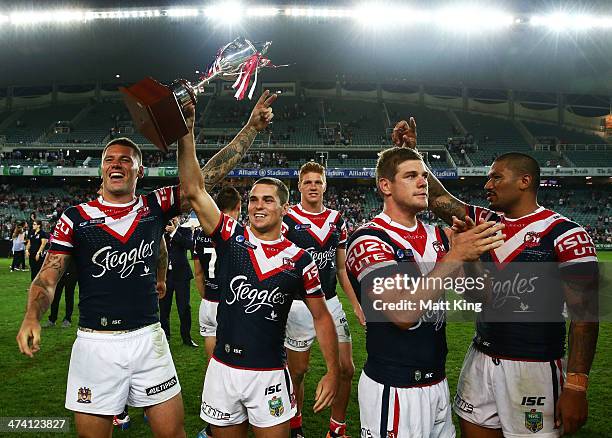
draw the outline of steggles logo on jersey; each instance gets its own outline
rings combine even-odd
[[[116,250],[112,250],[112,246],[106,246],[94,253],[91,260],[93,264],[102,268],[101,272],[91,276],[98,279],[109,271],[116,270],[122,280],[132,274],[136,265],[145,263],[145,259],[153,255],[153,250],[154,240],[146,244],[143,239],[138,248],[133,248],[127,252],[121,252]]]
[[[510,300],[522,302],[521,295],[530,294],[535,292],[536,288],[535,282],[540,277],[521,278],[521,273],[516,273],[513,279],[501,280],[492,279],[492,287],[493,297],[492,308],[497,309],[503,306]]]
[[[233,278],[230,283],[230,289],[231,295],[230,299],[226,299],[226,304],[231,305],[239,301],[244,302],[243,306],[247,314],[253,313],[265,306],[271,308],[276,304],[283,305],[286,299],[283,293],[278,291],[279,287],[274,288],[272,291],[257,289],[247,282],[247,276],[240,275]]]
[[[317,265],[319,269],[324,269],[328,264],[333,264],[336,257],[336,252],[337,250],[334,246],[326,251],[315,251],[314,247],[310,247],[305,250],[310,253],[313,259]]]
[[[295,228],[296,231],[306,230],[311,228],[311,224],[296,224],[294,228]]]

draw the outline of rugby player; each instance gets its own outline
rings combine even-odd
[[[143,177],[142,155],[137,145],[128,139],[120,138],[108,143],[102,152],[102,171],[103,193],[96,200],[71,207],[64,212],[53,233],[51,247],[42,267],[30,288],[25,316],[17,337],[17,342],[22,353],[32,357],[40,348],[40,320],[53,298],[55,287],[62,275],[70,258],[76,260],[80,294],[80,317],[78,335],[72,351],[66,394],[66,407],[75,412],[75,421],[80,437],[107,437],[112,434],[112,416],[122,412],[125,404],[144,408],[154,434],[159,437],[184,437],[183,406],[178,379],[169,349],[159,323],[156,271],[160,242],[164,226],[170,218],[190,209],[178,186],[164,187],[145,195],[135,196],[137,180]],[[265,110],[260,101],[255,107],[247,124],[233,140],[213,157],[202,170],[202,177],[209,188],[219,181],[241,160],[256,136]],[[193,108],[186,108],[188,123],[193,126]]]
[[[197,261],[194,265],[194,274],[198,290],[202,299],[199,309],[200,334],[204,337],[206,354],[209,361],[212,356],[216,343],[217,313],[220,291],[221,276],[224,272],[225,262],[221,254],[217,252],[210,236],[206,236],[198,226],[194,235],[194,247],[193,254]],[[215,202],[220,211],[237,221],[241,212],[241,195],[233,186],[224,186],[215,198]],[[203,432],[209,437],[213,434],[209,424]]]
[[[588,377],[594,357],[598,337],[597,308],[598,268],[595,248],[590,237],[582,227],[557,213],[539,205],[537,195],[540,182],[540,169],[536,160],[525,154],[513,152],[501,155],[492,164],[484,187],[490,208],[483,208],[467,204],[452,196],[433,175],[429,175],[429,198],[432,211],[447,223],[451,223],[453,216],[475,222],[482,220],[494,220],[505,225],[506,241],[502,246],[491,251],[481,258],[500,268],[495,272],[492,300],[486,306],[476,325],[476,334],[466,356],[454,401],[454,410],[460,418],[462,437],[475,438],[531,436],[555,437],[576,432],[587,420],[588,407],[587,398]],[[393,142],[414,148],[416,142],[416,123],[399,121],[394,130]],[[566,371],[561,362],[565,354],[566,334],[564,301],[570,313],[569,348]],[[518,287],[502,290],[502,284],[518,284],[532,280],[534,287],[526,292]],[[515,316],[512,320],[492,321],[501,311]],[[528,312],[529,319],[519,319]]]
[[[202,396],[201,417],[213,426],[212,431],[215,438],[247,436],[249,422],[256,436],[286,438],[289,432],[289,420],[296,413],[295,398],[287,368],[283,345],[287,317],[294,297],[304,299],[313,316],[318,337],[328,370],[317,386],[314,409],[316,413],[331,404],[336,392],[338,373],[338,349],[334,323],[324,302],[317,267],[309,253],[301,249],[282,236],[281,231],[282,218],[288,210],[288,189],[281,181],[273,178],[261,178],[251,188],[248,205],[249,225],[244,227],[227,215],[221,213],[205,188],[198,167],[194,142],[180,140],[178,149],[179,175],[182,189],[197,215],[204,233],[211,236],[217,251],[226,257],[226,269],[220,289],[220,298],[217,317],[217,343],[207,369]],[[265,92],[259,100],[268,108],[276,97]],[[261,119],[267,127],[273,115],[271,108]]]
[[[340,212],[324,207],[323,198],[327,185],[324,166],[315,162],[308,162],[300,167],[298,185],[301,197],[300,203],[292,206],[284,217],[282,230],[285,237],[311,254],[317,264],[323,290],[328,308],[333,317],[339,342],[340,374],[337,394],[332,405],[328,437],[337,437],[344,436],[346,431],[346,413],[350,395],[354,370],[350,332],[346,316],[336,293],[337,279],[352,305],[355,313],[361,323],[365,322],[362,310],[348,279],[345,268],[347,229]],[[304,395],[304,378],[308,369],[311,347],[316,335],[311,314],[303,301],[295,300],[292,304],[287,323],[285,346],[287,350],[288,364],[297,399],[297,415],[290,421],[292,437],[303,437],[302,422],[302,411]]]
[[[419,303],[439,303],[444,293],[444,288],[420,286],[410,293],[393,285],[383,294],[373,288],[379,279],[388,280],[400,273],[419,278],[444,279],[461,275],[463,262],[477,260],[480,255],[501,245],[504,235],[498,232],[504,227],[493,222],[484,222],[461,234],[423,223],[415,217],[418,213],[427,209],[428,173],[420,155],[411,149],[395,147],[380,153],[376,169],[377,186],[384,202],[383,212],[353,233],[348,242],[346,265],[349,278],[366,314],[367,327],[366,334],[367,359],[360,378],[358,390],[362,437],[386,438],[431,437],[455,437],[445,366],[447,351],[444,311],[429,311]],[[407,295],[415,306],[396,311],[391,306],[375,307],[375,301],[382,298],[383,304],[399,304]],[[373,310],[384,309],[376,314]]]

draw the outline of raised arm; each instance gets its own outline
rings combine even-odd
[[[193,130],[195,107],[188,107],[187,112],[188,125],[190,132],[178,141],[177,158],[179,174],[179,178],[181,186],[181,197],[182,211],[186,210],[185,204],[188,203],[195,212],[201,225],[203,232],[207,235],[211,235],[221,218],[221,214],[215,202],[206,190],[204,182],[204,175],[200,170],[196,155],[195,142]]]
[[[431,170],[428,173],[428,193],[429,207],[435,214],[449,225],[453,224],[453,215],[462,220],[466,215],[466,210],[467,204],[456,198],[448,192]],[[396,146],[417,149],[417,133],[415,120],[411,117],[409,122],[402,120],[395,125],[392,136],[392,141]]]
[[[277,94],[270,94],[270,90],[265,90],[258,100],[253,110],[247,123],[231,142],[212,157],[201,170],[204,177],[205,186],[208,192],[230,172],[242,159],[252,144],[258,133],[266,129],[273,117],[271,105],[277,98]]]
[[[64,273],[69,262],[70,255],[49,252],[38,274],[33,281],[30,287],[28,297],[28,301],[24,318],[16,339],[21,353],[31,357],[40,350],[40,331],[41,333],[40,321],[43,315],[49,307],[53,299],[56,286]]]

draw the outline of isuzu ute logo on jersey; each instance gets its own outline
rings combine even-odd
[[[336,254],[336,248],[331,248],[326,251],[315,251],[314,246],[305,250],[310,253],[313,259],[317,265],[320,270],[326,267],[328,263],[333,264],[335,260]]]
[[[230,299],[226,300],[227,304],[231,305],[239,301],[243,303],[245,313],[249,314],[255,312],[264,306],[273,309],[275,305],[282,305],[285,301],[285,295],[279,291],[279,286],[270,291],[266,290],[259,290],[247,281],[247,276],[240,275],[233,278],[230,283],[230,289],[231,295]]]
[[[101,268],[101,272],[92,276],[95,278],[101,277],[109,271],[116,271],[122,279],[127,277],[132,274],[136,265],[144,264],[146,258],[153,255],[153,250],[154,240],[146,244],[143,239],[138,248],[133,248],[129,251],[121,251],[113,250],[112,246],[106,246],[94,253],[91,260],[93,264]]]

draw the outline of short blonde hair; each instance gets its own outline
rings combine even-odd
[[[298,184],[302,183],[302,176],[307,173],[314,172],[312,173],[317,173],[321,175],[324,182],[326,181],[326,170],[324,166],[317,162],[313,161],[309,161],[302,165],[299,171],[299,175]]]

